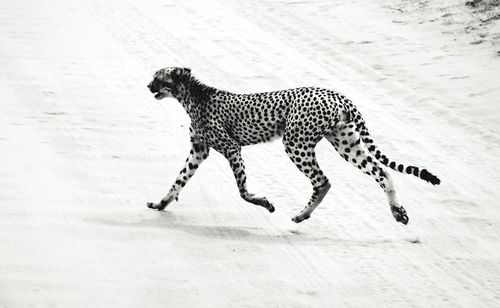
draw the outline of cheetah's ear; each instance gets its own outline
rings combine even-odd
[[[172,75],[179,76],[182,74],[182,68],[176,68],[172,71]]]
[[[176,68],[172,71],[173,78],[174,77],[189,76],[191,72],[191,69],[187,68],[178,68],[180,67]]]

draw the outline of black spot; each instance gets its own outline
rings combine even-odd
[[[398,167],[398,171],[401,172],[403,172],[404,168],[404,167],[401,163]]]

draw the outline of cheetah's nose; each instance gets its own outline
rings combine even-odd
[[[146,86],[150,89],[151,89],[152,85],[153,82],[151,82]]]

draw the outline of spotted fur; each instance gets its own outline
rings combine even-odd
[[[190,69],[184,68],[173,67],[162,69],[155,73],[153,80],[148,86],[157,99],[173,97],[181,103],[191,119],[190,133],[191,149],[184,167],[168,193],[159,203],[148,203],[148,207],[155,209],[162,210],[172,201],[177,199],[180,192],[199,166],[208,157],[211,147],[226,157],[233,171],[242,198],[251,203],[264,207],[271,213],[276,209],[265,197],[257,197],[247,191],[245,168],[241,153],[241,147],[268,141],[281,136],[287,154],[300,171],[308,177],[313,187],[313,193],[306,207],[292,219],[297,223],[309,218],[314,209],[319,205],[331,186],[328,179],[318,165],[314,149],[317,144],[324,136],[344,159],[375,180],[386,193],[392,214],[396,220],[405,224],[409,221],[406,212],[397,199],[392,179],[382,165],[403,173],[411,174],[435,185],[441,183],[438,178],[425,169],[412,166],[404,166],[388,159],[376,146],[371,138],[362,116],[352,102],[343,95],[333,90],[313,87],[305,87],[279,91],[250,94],[235,94],[205,85],[192,76]]]

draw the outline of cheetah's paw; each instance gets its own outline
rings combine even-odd
[[[300,213],[294,217],[292,219],[293,222],[298,223],[303,222],[301,221],[306,220],[310,218],[310,214],[305,212],[302,212]]]
[[[391,205],[391,211],[396,221],[402,223],[406,225],[409,221],[409,219],[406,210],[401,206],[399,207]]]
[[[174,199],[177,200],[178,200],[178,198],[173,196],[167,196],[167,198],[161,200],[161,202],[159,203],[148,202],[147,205],[148,208],[155,209],[161,211],[165,209],[169,203],[171,203]]]

